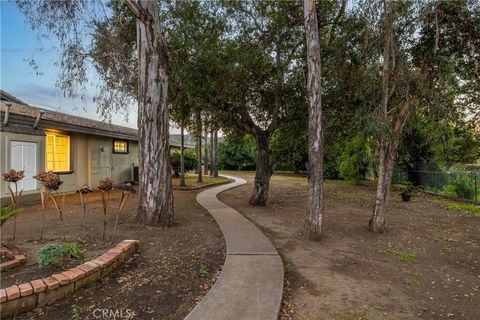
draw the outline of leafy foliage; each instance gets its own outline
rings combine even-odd
[[[449,194],[452,194],[460,198],[469,199],[474,199],[475,195],[475,189],[473,183],[467,178],[463,177],[459,177],[453,181],[445,187],[445,192]]]
[[[364,137],[360,135],[358,135],[346,143],[344,148],[338,159],[338,170],[341,177],[347,180],[357,183],[366,178],[367,171],[372,160],[371,152],[368,143]]]
[[[219,169],[224,170],[255,170],[255,143],[252,137],[248,135],[246,135],[240,138],[230,137],[218,144],[218,151]]]
[[[60,266],[63,268],[66,260],[70,258],[79,258],[81,254],[81,251],[75,243],[68,244],[50,244],[43,247],[39,250],[38,259],[38,263],[40,267],[55,266]]]
[[[402,200],[402,201],[406,202],[410,201],[414,188],[413,184],[410,182],[406,182],[402,187],[402,189],[400,193]]]
[[[7,222],[9,219],[13,217],[20,212],[20,209],[15,209],[15,205],[11,204],[9,206],[1,208],[1,222],[0,226]]]
[[[193,151],[189,149],[185,149],[184,152],[184,161],[185,171],[193,170],[197,165],[198,160],[196,155]],[[171,153],[170,157],[170,161],[172,168],[174,172],[174,176],[179,177],[180,175],[180,167],[181,165],[180,160],[181,156],[179,151],[177,150],[176,150]]]

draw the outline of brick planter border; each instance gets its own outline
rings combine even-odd
[[[6,249],[1,251],[1,258],[9,258],[12,260],[8,260],[0,264],[0,271],[2,271],[14,268],[19,266],[25,263],[26,262],[26,258],[24,254],[20,252],[20,250],[16,247],[5,244],[2,243],[2,246]]]
[[[18,285],[14,285],[8,288],[0,289],[0,311],[2,319],[15,316],[45,305],[49,305],[62,298],[84,287],[91,285],[115,269],[136,252],[139,246],[139,240],[124,240],[105,253],[93,259],[78,266],[42,279],[38,279]]]

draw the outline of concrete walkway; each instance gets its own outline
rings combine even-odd
[[[217,199],[217,193],[245,184],[245,180],[229,176],[224,176],[233,180],[233,183],[209,189],[197,195],[197,200],[214,218],[222,230],[226,243],[226,260],[221,274],[215,284],[205,297],[184,320],[277,320],[282,300],[283,286],[283,263],[274,246],[256,226],[237,211]]]

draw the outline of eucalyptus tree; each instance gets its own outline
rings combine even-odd
[[[309,107],[309,128],[308,151],[308,184],[307,211],[305,217],[304,232],[304,236],[313,240],[319,240],[322,234],[322,224],[324,204],[323,169],[323,136],[321,90],[321,76],[320,43],[315,0],[304,0],[304,12],[305,28],[307,48],[307,62],[308,68],[307,87],[307,91]]]
[[[468,1],[394,1],[386,0],[382,2],[372,1],[364,1],[357,7],[357,12],[366,22],[364,31],[365,37],[360,51],[368,52],[368,56],[361,57],[370,73],[380,75],[379,81],[369,82],[370,86],[379,90],[370,94],[368,108],[376,105],[375,114],[378,127],[376,134],[378,141],[378,181],[373,212],[369,223],[371,231],[378,233],[385,232],[385,210],[395,161],[405,123],[413,112],[436,114],[439,119],[448,119],[460,116],[467,117],[467,113],[478,107],[478,99],[473,88],[479,89],[479,83],[475,73],[478,68],[479,45],[478,26],[480,21],[479,14],[479,5]],[[463,103],[466,99],[470,103]]]
[[[60,53],[59,58],[60,73],[56,84],[69,96],[76,96],[80,94],[76,88],[84,86],[88,83],[88,68],[93,64],[99,72],[101,83],[99,87],[98,104],[101,114],[107,118],[111,116],[111,112],[120,110],[130,102],[138,101],[139,152],[140,198],[138,212],[138,219],[146,223],[168,226],[173,216],[173,196],[170,177],[171,173],[169,158],[169,122],[167,100],[169,63],[168,54],[159,19],[159,6],[157,2],[132,0],[126,1],[129,9],[115,1],[111,2],[113,15],[108,15],[106,9],[101,2],[79,1],[30,1],[18,0],[17,4],[33,28],[45,29],[57,39]],[[90,33],[96,29],[101,37],[113,27],[118,27],[116,37],[109,42],[112,47],[103,50],[102,56],[98,56],[96,41],[89,41]],[[124,25],[116,23],[115,16],[134,16],[133,27],[131,23]],[[123,38],[124,33],[131,33],[138,36],[135,40],[125,42]],[[106,59],[112,67],[105,71]]]

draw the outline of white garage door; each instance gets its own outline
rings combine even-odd
[[[26,142],[16,141],[11,141],[11,160],[10,164],[12,169],[25,171],[25,177],[18,182],[18,187],[19,191],[23,189],[25,191],[37,190],[37,181],[33,178],[37,173],[37,143]],[[12,183],[11,189],[15,191]]]

